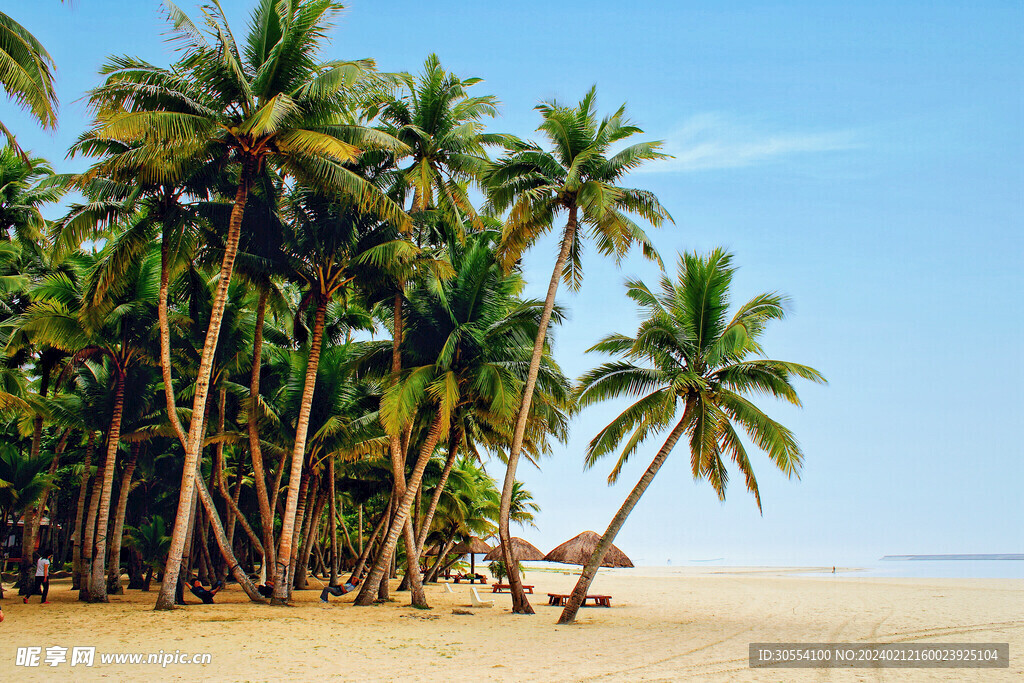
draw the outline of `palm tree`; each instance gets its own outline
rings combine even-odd
[[[23,247],[36,248],[42,239],[46,223],[40,210],[40,206],[58,201],[63,193],[54,178],[54,172],[46,160],[39,158],[26,159],[11,147],[0,148],[0,240],[18,241]]]
[[[575,108],[552,102],[537,105],[543,117],[540,129],[554,148],[549,153],[534,143],[515,143],[507,156],[498,161],[489,175],[489,203],[499,213],[509,209],[501,250],[507,267],[511,267],[538,237],[552,228],[556,215],[564,211],[568,215],[548,290],[513,436],[503,488],[499,532],[512,587],[513,612],[533,614],[511,556],[509,514],[513,484],[527,426],[550,317],[560,280],[564,279],[575,290],[581,283],[579,228],[586,225],[601,254],[619,259],[636,243],[646,257],[661,261],[642,229],[627,214],[636,214],[656,227],[671,218],[651,192],[617,186],[624,175],[647,161],[664,157],[657,142],[633,144],[609,157],[610,147],[642,131],[625,119],[625,105],[599,122],[596,111],[596,91],[593,87]]]
[[[0,443],[0,533],[2,538],[7,539],[9,519],[16,524],[19,516],[34,505],[49,485],[52,477],[46,473],[52,459],[48,456],[34,457],[30,455],[23,455],[18,447],[11,443]],[[29,554],[35,549],[30,547]]]
[[[28,110],[44,129],[57,127],[57,99],[53,84],[53,59],[35,37],[8,15],[0,12],[0,87],[23,108]],[[14,134],[0,122],[0,130],[7,138],[8,144],[17,149]]]
[[[69,260],[70,267],[47,276],[33,291],[33,302],[24,315],[21,331],[37,344],[50,346],[71,355],[70,368],[87,360],[104,358],[111,363],[114,395],[113,412],[108,430],[103,482],[101,483],[92,568],[88,589],[90,602],[107,602],[106,566],[107,536],[111,497],[124,408],[126,379],[130,369],[139,365],[156,365],[149,351],[150,330],[154,322],[159,272],[157,255],[152,251],[150,257],[133,265],[116,289],[111,289],[106,298],[95,305],[89,292],[94,284],[90,279],[102,255],[78,253]]]
[[[355,160],[363,147],[374,146],[402,149],[389,137],[349,123],[345,116],[353,93],[372,89],[371,62],[318,61],[330,20],[342,7],[332,0],[262,0],[253,13],[245,46],[239,47],[217,0],[205,7],[205,32],[169,1],[168,13],[182,58],[172,69],[163,69],[132,58],[113,58],[105,69],[107,81],[91,98],[97,116],[96,135],[139,147],[137,157],[147,161],[170,160],[173,166],[188,167],[176,160],[223,160],[235,163],[238,176],[216,294],[196,380],[191,426],[188,432],[180,500],[164,582],[156,607],[171,610],[195,486],[195,468],[199,459],[213,357],[237,251],[245,207],[251,185],[267,162],[278,164],[284,172],[302,182],[355,198],[364,209],[375,211],[401,223],[404,215],[399,207],[343,165]],[[111,160],[109,168],[98,171],[113,171],[119,162]]]
[[[166,556],[170,545],[170,537],[166,535],[166,524],[161,516],[153,516],[150,520],[136,527],[125,527],[125,544],[138,552],[147,571],[146,576],[143,581],[142,591],[148,591],[152,577],[154,572],[159,572],[164,565]]]
[[[792,432],[766,415],[746,397],[751,393],[767,394],[801,406],[791,380],[797,377],[824,384],[823,375],[808,366],[764,358],[760,339],[769,321],[784,319],[787,299],[773,292],[754,296],[729,317],[729,290],[735,270],[731,255],[718,248],[706,256],[689,253],[680,257],[675,281],[663,275],[658,294],[639,281],[627,281],[627,294],[640,306],[644,316],[634,338],[616,333],[605,338],[590,350],[620,356],[621,360],[606,363],[580,377],[578,392],[581,407],[609,399],[627,396],[639,398],[590,441],[585,461],[588,468],[626,441],[608,480],[615,483],[625,463],[647,437],[670,428],[668,437],[609,525],[588,562],[558,622],[572,622],[606,553],[625,521],[680,438],[688,434],[694,480],[706,480],[724,501],[728,475],[723,457],[731,460],[742,475],[760,510],[761,502],[756,479],[737,426],[787,477],[798,476],[804,457]]]

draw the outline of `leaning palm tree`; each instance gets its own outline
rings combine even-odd
[[[0,87],[45,128],[55,128],[57,123],[57,99],[53,84],[54,60],[34,36],[8,15],[0,12]],[[17,149],[14,134],[0,122],[0,132],[5,135],[10,145]]]
[[[516,423],[503,486],[499,532],[512,588],[513,612],[533,614],[510,554],[509,509],[516,471],[528,425],[535,386],[559,282],[564,279],[575,290],[582,280],[580,230],[585,227],[601,253],[619,260],[635,243],[646,257],[661,261],[645,233],[629,214],[635,214],[656,227],[671,218],[651,192],[618,186],[624,175],[648,161],[665,157],[658,142],[636,143],[610,156],[609,148],[642,131],[626,119],[624,106],[599,122],[596,111],[596,93],[593,87],[575,108],[552,102],[537,105],[544,119],[538,130],[543,132],[554,149],[548,152],[534,143],[514,143],[509,154],[497,162],[489,175],[489,202],[494,212],[510,211],[506,222],[501,250],[506,266],[510,268],[539,236],[553,228],[556,216],[565,211],[567,218],[549,286]]]
[[[724,501],[728,476],[725,459],[733,461],[761,510],[761,498],[740,430],[788,477],[798,476],[804,457],[795,437],[787,428],[770,418],[748,399],[750,393],[766,394],[801,406],[791,380],[797,377],[824,384],[821,373],[805,365],[764,358],[760,339],[769,321],[784,319],[787,299],[775,293],[761,293],[744,304],[729,318],[729,291],[734,272],[731,255],[718,248],[708,255],[686,254],[680,257],[675,281],[663,276],[657,294],[640,281],[628,281],[627,293],[645,314],[634,338],[613,333],[590,349],[622,357],[584,374],[578,388],[580,407],[619,397],[638,399],[595,436],[588,446],[585,463],[589,467],[625,442],[608,480],[614,484],[626,462],[649,436],[670,428],[668,437],[609,525],[587,563],[558,623],[572,622],[605,555],[629,515],[680,438],[687,434],[694,480],[706,480]]]
[[[196,378],[192,418],[186,442],[180,499],[164,581],[156,608],[171,609],[191,510],[214,352],[240,238],[243,216],[251,184],[267,163],[280,165],[283,173],[303,183],[354,198],[363,207],[400,222],[404,212],[347,167],[366,146],[383,146],[396,151],[403,147],[388,136],[352,124],[349,110],[356,96],[375,87],[371,62],[320,61],[319,56],[331,19],[343,8],[331,0],[261,0],[253,13],[246,42],[240,48],[217,0],[204,7],[205,32],[171,2],[165,3],[182,59],[170,70],[130,58],[114,58],[105,69],[107,81],[90,98],[96,114],[95,136],[138,148],[134,158],[118,158],[96,169],[100,173],[114,173],[119,162],[136,169],[140,158],[148,162],[164,159],[173,168],[189,168],[182,158],[199,165],[217,158],[233,164],[238,176],[221,265],[219,284]]]

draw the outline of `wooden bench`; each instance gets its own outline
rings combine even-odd
[[[492,585],[492,593],[499,593],[510,592],[511,588],[510,584],[503,584],[497,583]],[[523,585],[524,591],[528,593],[533,594],[535,585]]]
[[[582,606],[586,606],[587,600],[592,600],[595,606],[606,607],[610,607],[611,596],[607,595],[587,595],[584,600]],[[564,606],[568,600],[570,596],[569,594],[558,594],[548,593],[549,605],[558,606]]]

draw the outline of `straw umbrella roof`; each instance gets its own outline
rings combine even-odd
[[[465,554],[469,553],[478,554],[488,553],[492,548],[488,544],[476,537],[470,537],[469,541],[464,541],[456,545],[452,548],[451,552],[459,554]]]
[[[600,540],[600,535],[593,531],[586,531],[556,547],[542,559],[549,561],[582,566],[586,564]],[[630,568],[634,566],[630,559],[619,549],[612,544],[605,555],[601,567],[625,567]]]
[[[513,556],[517,561],[536,561],[544,559],[544,553],[527,541],[518,537],[512,537],[511,541]],[[503,560],[503,556],[500,543],[484,557],[485,561]]]

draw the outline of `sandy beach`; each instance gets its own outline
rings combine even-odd
[[[192,605],[169,613],[152,611],[156,592],[112,596],[109,605],[79,604],[66,579],[53,582],[49,605],[23,604],[12,591],[4,601],[0,670],[21,680],[75,679],[260,681],[265,680],[458,680],[615,681],[651,680],[774,681],[1020,680],[1024,675],[1024,581],[1008,579],[883,579],[841,572],[833,576],[812,576],[800,569],[711,568],[603,570],[591,591],[612,594],[612,608],[586,608],[574,626],[554,626],[559,609],[546,605],[546,592],[569,592],[576,575],[553,571],[528,571],[527,582],[536,585],[536,617],[509,615],[510,595],[480,591],[495,607],[472,609],[472,616],[453,615],[453,608],[469,608],[468,587],[459,585],[449,594],[441,584],[426,587],[432,611],[408,608],[408,594],[397,594],[395,603],[365,608],[352,608],[350,595],[323,607],[315,590],[297,592],[294,608],[251,606],[236,585],[219,594],[215,605]],[[1010,642],[1010,669],[750,670],[747,665],[748,643],[761,642]],[[16,667],[17,647],[68,647],[94,646],[98,655],[93,666]],[[100,664],[100,653],[160,652],[209,653],[213,663],[203,665]]]

